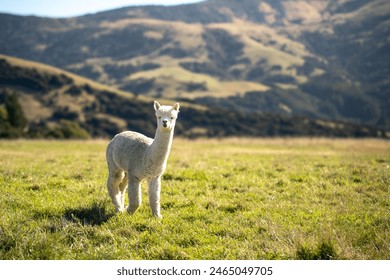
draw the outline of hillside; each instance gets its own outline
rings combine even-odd
[[[59,69],[45,65],[28,61],[0,55],[0,105],[6,94],[17,94],[25,115],[28,120],[30,129],[33,134],[50,131],[58,126],[61,120],[65,120],[81,124],[92,136],[100,136],[108,134],[112,134],[119,130],[125,129],[127,123],[122,119],[106,113],[106,112],[115,108],[106,108],[102,109],[101,106],[109,106],[111,100],[129,101],[130,105],[134,96],[129,93],[122,92],[113,88],[96,83],[92,81]],[[150,100],[141,99],[138,103],[145,103]]]
[[[24,137],[83,138],[87,135],[98,137],[110,138],[118,132],[129,129],[138,131],[153,137],[155,129],[154,113],[152,105],[152,99],[117,90],[97,83],[51,66],[6,56],[0,54],[0,137],[7,137],[5,131],[1,131],[2,124],[6,119],[4,112],[4,100],[10,95],[17,96],[27,120]],[[235,136],[304,136],[369,137],[388,137],[385,131],[343,122],[332,122],[321,120],[313,120],[302,117],[290,117],[259,113],[247,114],[237,111],[201,106],[187,102],[181,102],[180,118],[177,124],[176,134],[187,137],[207,136],[212,137]],[[171,101],[158,99],[163,103],[168,105]]]
[[[385,0],[302,1],[280,0],[210,0],[195,4],[169,7],[155,6],[131,7],[68,19],[57,19],[0,15],[0,40],[8,43],[0,45],[0,53],[49,64],[113,87],[132,92],[137,96],[185,100],[200,104],[248,113],[267,113],[361,123],[390,130],[390,62],[390,44],[388,40],[390,27],[390,3]]]

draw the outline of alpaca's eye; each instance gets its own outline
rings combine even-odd
[[[160,119],[161,119],[161,115],[160,117],[157,118]]]
[[[175,117],[171,117],[171,120],[175,119],[173,118]]]

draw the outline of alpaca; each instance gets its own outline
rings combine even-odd
[[[122,212],[125,210],[124,205],[124,193],[128,187],[129,204],[126,211],[131,214],[135,213],[141,204],[142,198],[140,180],[147,179],[149,187],[148,192],[151,210],[154,216],[161,218],[160,209],[161,176],[165,170],[172,142],[176,120],[179,112],[179,102],[172,106],[162,106],[156,101],[154,101],[154,107],[157,120],[157,127],[154,140],[139,133],[131,131],[127,131],[117,134],[110,142],[107,147],[106,156],[109,173],[107,181],[108,191],[117,212]]]

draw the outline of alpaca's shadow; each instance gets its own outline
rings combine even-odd
[[[104,205],[100,205],[96,203],[95,203],[90,207],[73,209],[69,209],[65,211],[64,216],[64,218],[70,221],[74,222],[81,223],[84,225],[100,225],[108,221],[115,214],[111,213],[107,213],[105,208]]]

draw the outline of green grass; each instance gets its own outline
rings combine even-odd
[[[136,215],[116,214],[107,194],[105,183],[107,173],[105,159],[105,141],[69,142],[41,141],[0,141],[0,259],[390,259],[390,142],[375,140],[243,139],[205,140],[192,141],[175,139],[162,185],[162,220],[152,217],[147,198],[146,187],[143,187],[144,203]]]

